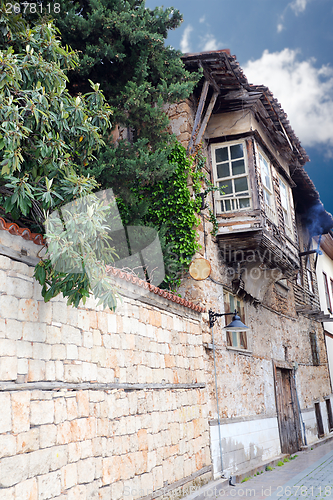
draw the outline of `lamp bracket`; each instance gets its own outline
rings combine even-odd
[[[237,314],[237,311],[226,313],[217,313],[213,311],[210,308],[209,313],[209,326],[211,329],[214,325],[218,317],[226,316],[229,315],[233,315]]]

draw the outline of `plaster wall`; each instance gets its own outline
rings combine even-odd
[[[270,418],[257,418],[241,421],[233,422],[233,419],[225,420],[220,426],[222,449],[222,453],[223,469],[231,474],[249,467],[249,462],[254,467],[265,461],[275,458],[281,454],[280,440],[277,419],[275,416]],[[218,473],[221,469],[220,451],[218,425],[210,425],[211,451],[215,477],[218,477]]]

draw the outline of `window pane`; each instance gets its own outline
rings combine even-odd
[[[235,308],[235,303],[234,296],[230,294],[229,293],[230,307],[230,312],[234,312]]]
[[[239,201],[239,206],[240,210],[241,208],[245,208],[250,207],[250,202],[249,198],[240,198]]]
[[[219,184],[219,187],[222,187],[223,192],[225,195],[230,194],[233,192],[232,189],[232,181],[231,180],[229,181],[220,182]]]
[[[244,349],[247,349],[247,345],[246,332],[241,332],[239,333],[240,335],[240,347]]]
[[[245,165],[244,160],[238,160],[233,162],[232,163],[232,175],[237,175],[245,173]]]
[[[231,211],[232,207],[231,206],[231,201],[233,200],[225,200],[225,211]]]
[[[232,343],[233,347],[238,347],[238,332],[233,331],[232,334]]]
[[[228,148],[226,147],[222,148],[220,148],[216,150],[215,151],[216,162],[218,163],[220,162],[227,161],[228,159]]]
[[[266,160],[260,155],[260,162],[262,175],[262,179],[265,186],[270,190],[271,190],[270,175],[270,173],[269,166]]]
[[[287,212],[288,210],[288,204],[287,189],[284,183],[280,180],[280,186],[281,202],[283,207]]]
[[[231,157],[231,159],[235,159],[240,158],[244,156],[243,153],[243,146],[242,144],[238,144],[230,147]]]
[[[230,175],[229,169],[229,165],[230,164],[227,163],[223,164],[217,165],[217,176],[218,178],[222,178],[229,177]]]
[[[246,177],[242,177],[234,180],[235,192],[240,192],[249,190],[248,189],[248,184],[247,179]]]
[[[271,197],[269,193],[268,192],[264,190],[263,192],[264,196],[265,203],[269,206],[271,206]]]

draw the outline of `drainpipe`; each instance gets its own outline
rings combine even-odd
[[[220,455],[221,465],[221,477],[224,477],[223,467],[222,448],[222,442],[220,424],[219,402],[217,379],[216,364],[215,347],[213,329],[213,325],[211,325],[212,344],[213,348],[214,369],[215,379],[216,404],[217,406],[217,417],[218,423],[219,441]]]
[[[294,375],[295,389],[297,402],[301,424],[303,429],[303,441],[305,446],[307,446],[307,442],[305,428],[305,424],[303,419],[299,401],[297,389],[296,378],[296,370],[298,369],[298,365],[295,361],[294,363],[294,371],[293,369]]]

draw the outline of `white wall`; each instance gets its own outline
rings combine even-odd
[[[230,423],[220,425],[222,445],[223,470],[232,473],[258,465],[262,462],[267,460],[276,458],[281,452],[278,422],[275,416],[270,418],[263,418],[234,422],[230,419]],[[218,474],[221,469],[220,458],[220,451],[218,425],[212,425],[210,429],[211,452],[213,465],[214,477],[218,477]]]

